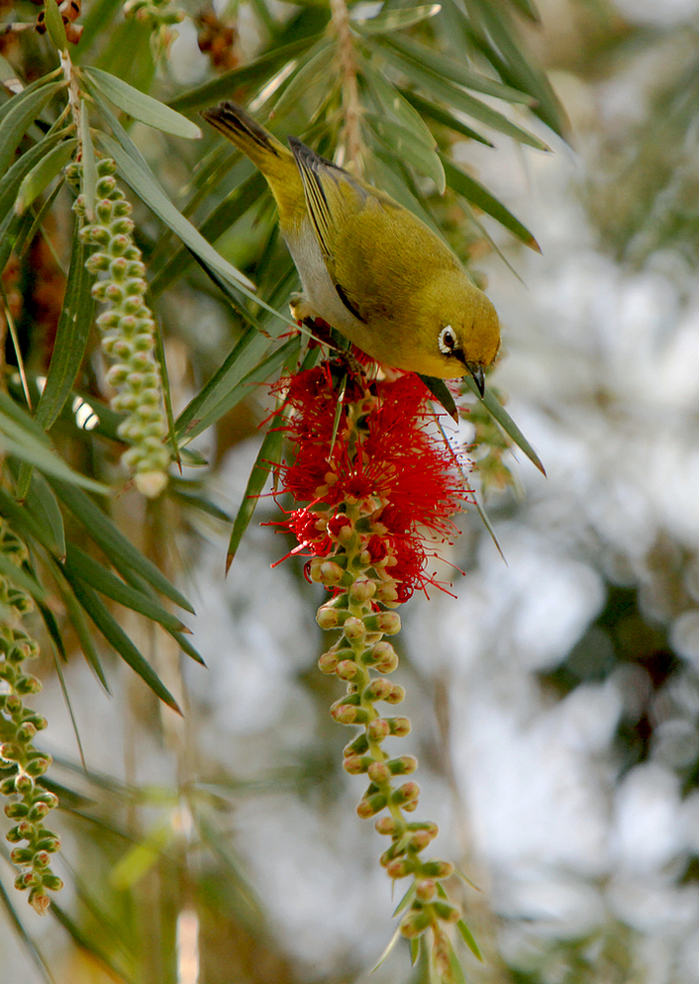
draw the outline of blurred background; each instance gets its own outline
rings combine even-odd
[[[504,349],[491,381],[546,467],[546,479],[520,454],[504,453],[514,484],[502,487],[472,475],[492,522],[502,557],[474,510],[460,520],[462,534],[444,568],[455,597],[435,591],[404,606],[398,681],[406,687],[413,733],[400,749],[419,755],[420,815],[439,822],[438,855],[453,858],[476,887],[453,886],[486,960],[463,956],[468,980],[507,984],[692,984],[699,981],[699,423],[699,3],[694,0],[537,0],[540,22],[519,24],[523,46],[544,68],[568,118],[567,142],[530,116],[526,125],[551,148],[548,153],[493,134],[493,149],[471,140],[457,143],[453,153],[534,234],[542,252],[527,249],[486,216],[481,219],[493,241],[473,259],[503,320]],[[81,770],[71,718],[49,663],[36,705],[51,721],[42,745],[57,758],[52,776],[76,796],[53,825],[64,841],[62,906],[74,919],[69,928],[21,909],[22,932],[7,918],[0,925],[0,983],[34,984],[44,979],[24,931],[45,955],[55,982],[121,980],[102,957],[134,981],[192,984],[410,981],[410,963],[402,942],[372,978],[367,975],[393,933],[391,888],[377,861],[383,841],[353,810],[364,786],[340,768],[345,734],[327,715],[338,688],[314,664],[325,646],[313,614],[323,595],[306,583],[298,560],[271,567],[291,546],[268,524],[279,517],[273,500],[264,498],[227,576],[223,570],[230,526],[214,513],[166,517],[155,536],[198,614],[188,623],[208,669],[189,662],[180,673],[173,643],[152,643],[159,672],[186,711],[183,721],[160,706],[122,663],[109,663],[114,696],[107,697],[82,659],[72,659],[64,672],[89,774]],[[212,463],[204,480],[211,503],[234,515],[256,455],[269,400],[259,391],[197,445]],[[177,400],[186,401],[191,348],[210,373],[229,349],[226,316],[213,300],[184,288],[164,311],[177,326],[166,349]],[[178,85],[195,86],[210,73],[210,56],[197,45],[203,28],[192,15],[178,27],[166,68]],[[239,58],[259,42],[258,5],[217,3],[203,12],[231,25]],[[146,508],[129,492],[115,506],[129,527]],[[2,868],[0,879],[11,894],[12,872]]]

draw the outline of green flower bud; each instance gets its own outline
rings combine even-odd
[[[95,252],[86,260],[85,265],[88,270],[91,274],[95,275],[99,272],[103,272],[109,269],[110,261],[109,257],[107,254],[100,252]]]
[[[461,912],[458,907],[442,899],[434,900],[433,908],[439,919],[450,924],[455,924],[461,917]]]
[[[345,636],[349,640],[357,640],[363,638],[366,634],[366,628],[362,620],[354,616],[350,616],[345,620],[343,627]]]
[[[356,775],[365,773],[372,761],[371,757],[352,754],[344,758],[343,763],[343,767],[349,774]]]
[[[400,926],[401,935],[407,939],[416,939],[424,933],[429,928],[430,922],[429,914],[424,911],[411,910],[402,920]]]
[[[346,681],[351,681],[357,676],[360,671],[357,665],[354,661],[346,659],[341,661],[337,664],[336,672],[339,678]]]
[[[396,717],[386,719],[389,727],[389,733],[394,736],[399,737],[405,737],[410,733],[411,727],[410,720],[406,717]]]
[[[406,858],[397,858],[389,863],[386,867],[387,874],[394,879],[399,879],[407,876],[415,871],[415,863],[412,859]]]
[[[382,835],[398,835],[402,826],[399,822],[392,817],[386,816],[376,820],[375,828],[378,833]]]
[[[343,751],[343,755],[347,756],[354,754],[364,755],[368,751],[369,745],[367,737],[365,733],[361,733],[350,743],[346,745]]]
[[[405,698],[405,691],[403,687],[397,684],[391,684],[391,692],[386,696],[382,698],[388,704],[395,705],[402,702]]]
[[[379,678],[372,681],[364,690],[363,695],[366,700],[373,702],[384,700],[392,693],[393,688],[393,684],[385,678]]]
[[[396,612],[388,611],[381,611],[364,617],[364,623],[367,630],[379,632],[389,635],[397,634],[401,628],[401,621],[400,617]]]
[[[44,887],[52,891],[60,891],[63,887],[63,882],[60,877],[52,873],[47,872],[43,874],[42,879]]]
[[[385,795],[381,793],[374,793],[370,795],[365,795],[357,806],[356,811],[359,817],[363,819],[368,819],[375,815],[383,809],[384,809],[387,803],[387,799]]]
[[[368,720],[368,713],[365,709],[346,704],[334,705],[331,710],[331,715],[337,723],[346,725],[361,724],[365,724]]]
[[[42,687],[41,681],[36,677],[29,675],[23,675],[18,678],[15,683],[15,689],[18,695],[24,696],[37,694],[41,691]]]
[[[420,792],[419,786],[413,781],[408,781],[395,790],[391,794],[391,800],[395,805],[402,806],[413,801],[417,800]]]
[[[338,664],[337,654],[332,651],[329,651],[322,654],[318,661],[318,666],[322,673],[327,674],[333,674],[335,671]]]
[[[108,199],[105,198],[95,203],[95,215],[102,228],[111,221],[113,213],[113,203]]]
[[[382,762],[375,761],[371,763],[368,769],[368,775],[372,782],[377,784],[384,783],[390,780],[391,776],[391,772],[386,764]]]
[[[437,860],[424,862],[421,867],[421,874],[426,877],[433,878],[440,880],[450,877],[454,872],[454,865],[448,862]]]
[[[99,177],[95,187],[95,196],[101,199],[106,199],[114,192],[117,186],[116,184],[116,180],[112,174]]]
[[[6,816],[10,819],[17,819],[27,817],[30,809],[29,805],[23,802],[12,802],[5,805],[4,811]]]
[[[429,903],[434,897],[436,893],[436,882],[432,879],[426,879],[422,878],[416,884],[416,889],[415,894],[417,899],[423,903]]]
[[[369,724],[367,730],[367,735],[370,741],[381,743],[390,733],[391,735],[390,724],[386,719],[380,718],[374,718]]]

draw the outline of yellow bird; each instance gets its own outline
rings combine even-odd
[[[303,294],[292,297],[292,313],[295,319],[320,317],[374,359],[388,366],[442,378],[455,378],[470,372],[483,396],[484,370],[496,358],[500,340],[499,318],[491,302],[471,281],[455,255],[426,224],[389,196],[323,158],[295,138],[289,137],[289,150],[236,103],[223,102],[201,114],[254,162],[266,179],[277,203],[281,230],[302,281]]]

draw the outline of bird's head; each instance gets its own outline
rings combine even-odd
[[[458,289],[448,280],[440,285],[432,284],[430,302],[425,309],[429,327],[422,332],[423,341],[428,343],[431,368],[425,372],[442,378],[454,378],[470,374],[474,379],[480,393],[484,393],[484,370],[494,361],[500,346],[500,326],[498,316],[493,305],[484,293],[468,282],[465,277],[458,285]]]

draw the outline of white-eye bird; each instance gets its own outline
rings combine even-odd
[[[500,346],[499,318],[489,298],[472,283],[455,254],[425,223],[386,194],[326,160],[292,136],[287,148],[236,103],[227,101],[202,112],[203,117],[247,155],[265,176],[277,203],[281,230],[303,284],[303,294],[292,299],[292,314],[297,319],[320,317],[374,359],[388,366],[442,378],[455,378],[470,372],[483,395],[485,368],[493,362]]]

